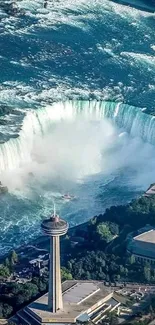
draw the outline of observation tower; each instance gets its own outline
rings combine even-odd
[[[85,325],[85,323],[93,320],[95,325],[100,319],[102,320],[106,311],[112,310],[120,304],[113,295],[111,288],[105,288],[103,282],[96,281],[68,280],[61,285],[60,260],[60,236],[65,235],[68,229],[68,223],[57,215],[54,206],[54,212],[52,216],[42,222],[41,227],[46,236],[50,236],[50,259],[49,282],[49,291],[17,312],[17,319],[10,318],[8,324],[12,321],[15,321],[15,324],[19,324],[20,319],[20,324],[31,325],[29,324],[38,325],[68,325],[80,323]]]
[[[42,230],[44,234],[50,237],[50,259],[49,280],[48,305],[49,310],[55,313],[58,311],[63,309],[62,291],[61,280],[60,258],[60,236],[65,235],[67,232],[69,226],[67,222],[59,217],[59,215],[57,215],[55,209],[55,205],[54,207],[54,211],[53,215],[49,218],[44,220],[41,225]]]

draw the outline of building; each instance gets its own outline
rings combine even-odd
[[[32,324],[36,325],[43,324],[74,324],[77,322],[81,322],[82,323],[90,320],[97,324],[100,320],[104,318],[107,311],[111,311],[118,307],[120,303],[117,299],[113,297],[113,292],[110,288],[106,288],[102,282],[92,281],[79,281],[71,280],[65,281],[62,285],[63,309],[58,311],[55,314],[48,309],[48,294],[44,295],[17,313],[21,320],[21,324]]]
[[[143,196],[148,197],[153,196],[151,195],[155,195],[155,184],[153,184],[155,183],[151,184],[147,190],[143,195]]]
[[[83,323],[90,320],[97,324],[98,324],[100,320],[104,318],[107,311],[111,311],[118,307],[120,303],[113,295],[111,288],[106,288],[102,282],[96,281],[83,281],[69,280],[61,284],[60,263],[60,236],[66,234],[68,227],[68,223],[62,219],[54,212],[52,216],[42,222],[42,229],[46,235],[50,236],[50,256],[49,287],[49,292],[39,298],[18,312],[17,315],[22,325],[26,324],[33,325],[67,324],[74,324],[77,322]]]
[[[41,276],[47,271],[49,263],[49,254],[47,253],[48,254],[40,255],[36,258],[29,261],[29,264],[30,270],[33,275],[37,275]]]
[[[36,258],[29,261],[30,266],[35,268],[37,265],[40,269],[40,267],[48,266],[49,258],[49,254],[47,253],[43,255],[40,255]]]
[[[132,238],[128,245],[128,250],[131,254],[135,256],[136,259],[140,261],[146,261],[152,263],[150,264],[154,264],[155,262],[155,229],[150,229],[150,230],[143,232]]]

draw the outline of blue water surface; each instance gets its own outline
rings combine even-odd
[[[99,99],[126,103],[138,107],[146,108],[146,112],[154,112],[155,106],[155,18],[153,1],[121,1],[115,2],[108,0],[80,0],[74,1],[70,0],[48,1],[48,8],[44,9],[42,0],[16,0],[20,12],[16,15],[8,15],[5,6],[0,5],[0,107],[6,107],[15,114],[10,117],[6,116],[7,125],[1,126],[0,133],[0,140],[5,141],[10,136],[18,136],[24,118],[20,111],[25,113],[25,109],[37,109],[49,105],[55,101],[69,99]],[[129,167],[114,172],[107,176],[99,175],[86,179],[84,183],[73,184],[65,187],[58,186],[58,189],[40,188],[38,184],[33,188],[31,197],[24,193],[11,193],[0,199],[0,254],[20,245],[39,235],[40,220],[50,213],[53,202],[53,191],[58,192],[58,197],[68,191],[73,192],[79,199],[76,203],[72,202],[58,205],[62,214],[72,225],[80,223],[99,213],[104,212],[105,208],[113,204],[123,204],[142,193],[149,181],[145,180],[144,185],[139,187],[131,182],[136,176],[134,169]]]

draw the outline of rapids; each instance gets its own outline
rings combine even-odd
[[[4,5],[8,1],[4,0],[0,7],[0,174],[0,179],[9,189],[9,194],[0,197],[0,254],[29,241],[40,234],[40,220],[50,214],[54,200],[59,212],[73,225],[83,222],[96,214],[103,213],[106,208],[113,204],[123,204],[142,193],[154,178],[155,153],[154,116],[145,113],[155,113],[155,45],[153,0],[149,1],[138,0],[138,9],[134,0],[111,1],[107,0],[70,0],[48,1],[48,8],[43,10],[43,0],[17,0],[18,8],[22,10],[20,15],[8,15]],[[77,200],[65,203],[61,196],[67,192],[76,196]]]

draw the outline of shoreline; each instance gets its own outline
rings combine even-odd
[[[38,236],[38,237],[33,239],[28,242],[17,248],[12,248],[9,252],[4,254],[5,255],[0,256],[0,263],[3,263],[4,261],[9,255],[13,250],[20,256],[20,260],[28,259],[29,260],[38,256],[40,251],[40,254],[49,252],[49,244],[50,240],[48,236],[42,235]],[[76,234],[77,230],[80,230],[85,231],[91,219],[95,217],[96,216],[92,216],[89,220],[85,222],[69,228],[67,235],[68,236],[73,238],[74,240],[74,237],[81,237],[77,235]],[[155,195],[155,183],[152,183],[146,190],[139,198],[144,196],[149,197],[151,197],[154,193]],[[66,238],[64,236],[64,239],[62,237],[62,241]],[[103,216],[105,213],[104,211]],[[126,204],[123,205],[126,206]],[[110,206],[113,207],[113,205]]]
[[[4,254],[5,255],[0,256],[0,263],[3,263],[4,261],[10,254],[13,250],[20,256],[20,260],[33,258],[37,256],[38,256],[39,252],[41,253],[39,254],[46,253],[49,251],[49,244],[50,240],[49,237],[48,237],[44,235],[40,235],[40,236],[31,240],[27,244],[23,244],[23,245],[17,248],[12,248],[9,252]],[[89,222],[89,219],[88,221],[78,225],[69,228],[67,235],[73,237],[77,229],[83,230],[86,229],[87,226]]]

